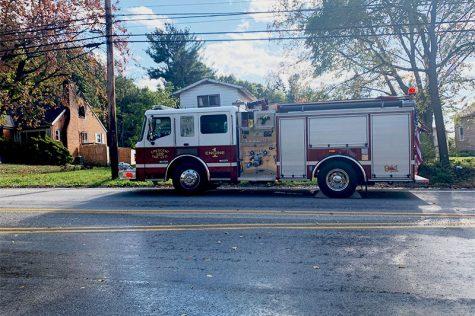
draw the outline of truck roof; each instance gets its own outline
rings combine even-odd
[[[144,115],[158,115],[179,114],[202,113],[226,112],[233,113],[240,111],[236,106],[222,106],[216,107],[194,108],[182,108],[178,109],[160,106],[155,106],[154,108],[146,111]]]
[[[397,107],[415,107],[415,102],[408,97],[380,97],[378,98],[359,99],[353,100],[331,101],[327,101],[304,103],[291,103],[279,104],[277,112],[280,113],[299,112],[325,110],[352,109],[378,108]]]

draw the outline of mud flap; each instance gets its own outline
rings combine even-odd
[[[422,177],[418,175],[415,175],[415,180],[414,178],[415,183],[425,184],[429,184],[429,179]]]

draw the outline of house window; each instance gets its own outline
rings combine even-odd
[[[458,129],[459,135],[459,139],[460,141],[464,141],[464,130],[462,126],[459,126]]]
[[[78,109],[78,116],[81,118],[85,118],[86,114],[86,111],[85,106],[79,106]]]
[[[60,141],[61,141],[61,133],[59,129],[58,129],[56,130],[55,131],[55,140]]]
[[[180,119],[180,133],[181,137],[193,137],[194,135],[194,116],[181,116]]]
[[[200,117],[200,129],[202,134],[216,134],[227,133],[228,125],[227,120],[227,116],[224,114],[220,114],[218,115],[204,115]]]
[[[162,117],[158,118],[153,118],[151,125],[149,128],[148,140],[151,141],[167,136],[171,134],[171,118],[169,117]]]
[[[104,143],[103,138],[103,134],[101,133],[97,133],[95,134],[96,142],[97,143],[103,144]]]
[[[198,107],[213,107],[220,106],[220,95],[218,94],[214,94],[216,95],[207,95],[199,96],[197,97],[198,103]]]
[[[85,144],[89,142],[88,141],[87,132],[81,132],[80,134],[80,138],[81,144]]]

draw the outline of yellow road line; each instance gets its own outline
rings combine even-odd
[[[118,215],[139,214],[165,214],[163,215],[178,214],[191,215],[195,214],[204,215],[208,214],[213,215],[267,215],[290,216],[399,216],[422,217],[434,217],[457,218],[475,218],[475,214],[445,213],[440,213],[432,212],[428,213],[408,212],[399,211],[397,212],[384,212],[352,211],[297,211],[262,210],[172,210],[105,210],[83,209],[66,209],[44,208],[0,208],[0,213],[43,213],[80,214],[114,214]]]
[[[452,223],[423,225],[402,223],[403,224],[385,223],[377,223],[373,224],[363,223],[339,223],[319,225],[312,224],[292,223],[253,223],[251,224],[207,224],[185,225],[166,225],[144,226],[119,226],[83,227],[8,227],[0,228],[0,234],[40,234],[63,233],[108,233],[131,232],[146,232],[169,231],[202,231],[225,230],[241,230],[264,229],[301,230],[365,230],[370,229],[383,230],[406,229],[434,229],[457,228],[475,228],[475,223]]]

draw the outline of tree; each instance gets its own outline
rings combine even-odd
[[[432,116],[435,119],[441,164],[449,165],[443,110],[460,90],[474,85],[473,78],[467,78],[463,72],[467,59],[475,53],[475,34],[474,30],[475,2],[471,1],[437,0],[357,0],[353,1],[335,0],[322,0],[319,8],[310,12],[298,9],[306,7],[299,1],[280,1],[283,7],[300,11],[289,15],[273,24],[278,28],[293,26],[303,27],[309,38],[304,44],[311,52],[311,59],[317,75],[336,70],[345,70],[353,74],[352,78],[343,82],[349,87],[356,88],[360,91],[374,91],[391,95],[406,93],[409,85],[416,85],[419,92],[417,99],[422,117],[427,126],[432,126]]]
[[[133,80],[122,77],[116,77],[116,84],[117,109],[118,127],[118,138],[119,146],[129,147],[134,146],[139,138],[145,111],[149,109],[154,105],[163,105],[172,107],[176,107],[176,100],[172,98],[170,88],[168,87],[162,90],[152,91],[147,88],[140,89],[134,84]]]
[[[258,83],[250,82],[246,80],[241,80],[232,75],[224,75],[216,78],[216,80],[227,83],[239,85],[244,87],[248,90],[255,96],[260,99],[267,99],[271,103],[285,102],[286,98],[285,91],[280,87],[275,86],[268,84],[266,85]]]
[[[84,77],[92,68],[95,72],[99,66],[91,54],[92,50],[98,47],[103,41],[102,22],[104,18],[104,12],[100,0],[44,0],[40,1],[22,0],[0,0],[0,114],[8,113],[13,116],[20,125],[36,126],[39,122],[38,118],[43,116],[46,108],[57,106],[61,99],[63,81],[73,79],[84,92],[92,98],[94,91],[87,91]],[[117,45],[121,52],[126,52],[126,46],[122,42]]]
[[[168,83],[172,83],[175,89],[179,89],[204,78],[214,76],[214,71],[205,65],[201,60],[199,53],[203,44],[197,40],[196,36],[189,33],[188,29],[181,30],[168,23],[163,31],[158,29],[146,36],[150,42],[150,46],[146,53],[153,59],[157,66],[148,70],[150,78],[155,79],[164,78]]]

